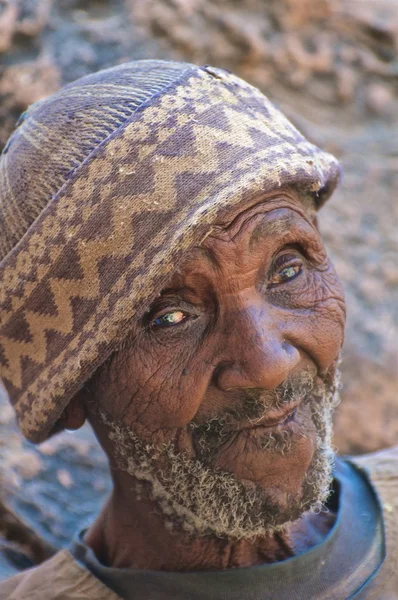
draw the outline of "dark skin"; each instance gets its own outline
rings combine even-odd
[[[221,569],[254,565],[281,560],[312,547],[330,530],[334,520],[331,513],[305,514],[281,533],[261,536],[252,540],[229,541],[210,536],[189,536],[182,531],[168,531],[161,512],[147,490],[137,499],[133,486],[133,477],[118,468],[107,428],[98,417],[96,407],[102,407],[114,419],[133,429],[141,439],[156,444],[173,440],[178,450],[195,457],[195,449],[189,424],[205,422],[229,408],[239,392],[246,390],[273,390],[289,377],[308,370],[324,381],[333,376],[343,340],[345,313],[343,293],[336,274],[328,259],[311,211],[304,208],[295,190],[285,189],[231,215],[216,225],[201,246],[193,250],[181,269],[175,273],[144,319],[136,324],[129,341],[101,369],[88,387],[79,393],[65,412],[63,425],[68,428],[78,428],[87,416],[110,461],[114,487],[112,495],[85,538],[100,560],[108,566],[171,570]],[[214,464],[249,485],[256,484],[271,492],[280,506],[285,508],[288,493],[300,497],[304,477],[314,455],[315,434],[308,410],[299,407],[289,418],[307,423],[309,435],[296,439],[294,452],[279,456],[261,449],[250,441],[262,428],[254,429],[248,421],[218,453]],[[273,427],[284,428],[284,419],[276,411],[271,420],[279,421]]]

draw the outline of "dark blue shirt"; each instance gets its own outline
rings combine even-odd
[[[125,600],[338,600],[359,599],[365,596],[366,587],[381,565],[385,555],[384,534],[381,509],[371,486],[363,474],[347,461],[337,458],[334,476],[334,496],[332,500],[336,513],[336,520],[329,534],[317,545],[308,551],[283,561],[256,567],[228,569],[223,571],[175,572],[111,568],[101,564],[91,549],[83,541],[83,532],[73,544],[71,551],[75,559],[82,564],[105,584]]]

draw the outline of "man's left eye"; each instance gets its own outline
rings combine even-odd
[[[156,327],[168,327],[176,325],[184,321],[188,317],[185,313],[181,311],[174,311],[167,313],[153,319],[151,324]]]
[[[281,269],[270,278],[269,283],[272,284],[280,284],[293,279],[299,275],[302,270],[302,264],[295,264],[293,265],[289,265]]]

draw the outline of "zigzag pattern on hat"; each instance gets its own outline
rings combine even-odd
[[[336,160],[310,144],[258,91],[230,75],[222,79],[199,69],[183,82],[170,88],[124,124],[84,162],[43,211],[19,244],[0,265],[0,372],[15,408],[23,433],[35,442],[44,439],[72,396],[128,332],[131,318],[140,316],[191,246],[199,241],[210,225],[227,208],[283,185],[298,185],[314,192],[338,175]]]

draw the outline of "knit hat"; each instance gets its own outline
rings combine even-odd
[[[52,96],[31,106],[22,116],[0,159],[0,374],[24,435],[34,443],[47,439],[69,401],[129,332],[132,322],[143,315],[189,249],[207,235],[213,222],[227,211],[282,186],[295,185],[301,193],[312,194],[319,206],[330,195],[340,175],[336,159],[309,143],[261,92],[224,70],[181,63],[149,60],[127,63],[77,80]]]

